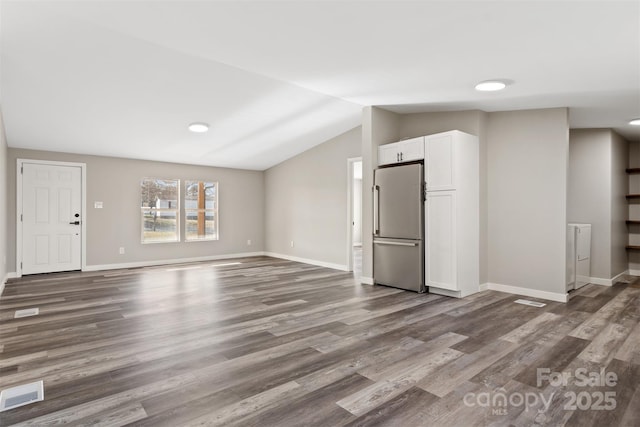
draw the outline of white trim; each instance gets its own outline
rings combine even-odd
[[[630,269],[626,271],[628,275],[636,276],[640,276],[640,270],[633,269]]]
[[[346,262],[347,271],[353,271],[353,199],[354,163],[358,162],[362,162],[362,157],[347,158],[347,264]]]
[[[606,279],[594,277],[589,277],[587,282],[589,283],[587,284],[592,284],[604,286],[608,286],[608,287],[612,286],[612,279]]]
[[[594,277],[589,277],[588,279],[588,283],[593,284],[605,286],[613,286],[614,283],[620,278],[625,275],[630,274],[631,270],[627,270],[623,272],[610,279],[606,279]],[[640,273],[640,270],[636,272]]]
[[[488,289],[503,292],[520,295],[539,298],[554,301],[566,303],[568,300],[567,294],[544,291],[533,289],[500,284],[488,282]]]
[[[304,263],[338,270],[345,271],[349,271],[347,265],[342,264],[330,263],[322,261],[298,257],[282,254],[270,252],[264,252],[265,256],[284,259],[292,261]]]
[[[449,297],[460,298],[462,297],[461,292],[462,291],[456,291],[439,288],[436,287],[428,286],[428,293],[446,296]]]
[[[361,284],[372,285],[374,284],[374,282],[373,278],[369,277],[361,276],[360,279]]]
[[[489,284],[490,283],[486,282],[479,285],[479,290],[480,292],[485,291],[489,289]]]
[[[86,169],[87,169],[86,163],[52,161],[44,160],[35,160],[18,158],[16,161],[16,248],[16,278],[22,277],[22,248],[23,222],[19,219],[21,218],[23,181],[22,168],[25,163],[34,164],[40,164],[54,166],[77,167],[81,169],[81,216],[81,270],[84,271],[86,267],[86,252],[87,244],[86,240],[87,236],[86,228],[87,218],[87,209],[86,205],[87,201]]]
[[[244,253],[228,254],[198,257],[175,259],[156,260],[136,262],[98,265],[88,265],[84,271],[95,271],[119,269],[163,265],[180,264],[185,263],[218,260],[236,258],[241,258],[259,256],[264,256],[265,252],[251,252],[249,253]]]
[[[5,282],[6,280],[7,279],[18,278],[18,276],[16,272],[8,272],[6,276]]]

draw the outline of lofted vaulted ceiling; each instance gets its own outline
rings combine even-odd
[[[401,113],[474,109],[489,111],[569,106],[572,128],[612,128],[629,139],[640,140],[640,128],[626,124],[640,115],[640,1],[495,1],[295,1],[5,1],[0,1],[0,97],[9,147],[15,147],[263,170],[359,125],[363,106],[376,105]],[[473,88],[478,81],[495,78],[513,82],[501,93],[478,93]],[[207,122],[211,129],[202,135],[188,132],[187,125],[192,122]]]

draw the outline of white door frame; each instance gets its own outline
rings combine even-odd
[[[353,179],[354,163],[358,162],[362,162],[362,157],[347,158],[347,226],[347,271],[353,271],[353,206]]]
[[[86,163],[63,162],[23,159],[17,159],[16,176],[16,277],[22,277],[22,264],[23,256],[22,252],[23,224],[21,220],[22,211],[23,181],[22,168],[25,163],[55,166],[80,167],[81,171],[81,232],[81,269],[83,272],[86,268],[86,172]]]

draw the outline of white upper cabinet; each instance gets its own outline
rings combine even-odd
[[[427,191],[438,191],[459,190],[461,186],[468,187],[478,185],[479,175],[478,170],[479,154],[478,137],[455,130],[432,135],[425,136],[425,178]]]
[[[454,190],[456,186],[456,179],[455,146],[452,133],[446,133],[425,137],[425,152],[426,156],[425,167],[426,175],[425,179],[428,191]]]
[[[384,165],[398,163],[402,163],[424,159],[424,137],[418,137],[394,143],[382,145],[378,147],[378,165]]]

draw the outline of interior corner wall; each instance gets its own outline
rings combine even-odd
[[[629,158],[627,167],[632,168],[640,168],[640,142],[629,142],[628,151]],[[636,275],[640,274],[640,251],[629,251],[628,256],[628,267],[630,274]],[[628,194],[640,194],[640,174],[630,174],[628,177]],[[640,245],[640,225],[629,225],[628,232],[628,245]],[[628,218],[634,220],[640,220],[640,202],[636,200],[630,200],[628,204]]]
[[[362,168],[363,173],[362,186],[363,190],[362,205],[362,282],[373,282],[373,244],[372,240],[373,226],[372,222],[373,216],[373,202],[372,198],[373,172],[378,163],[378,146],[400,140],[400,133],[399,129],[400,121],[399,115],[381,108],[368,106],[363,108],[361,152],[363,161]]]
[[[487,247],[488,241],[487,180],[487,147],[486,126],[488,113],[478,110],[468,110],[466,111],[434,112],[399,115],[399,129],[400,139],[429,135],[452,130],[457,130],[477,136],[479,140],[479,188],[480,192],[479,199],[479,222],[480,226],[479,235],[479,248],[480,284],[488,282],[488,254]]]
[[[572,223],[588,223],[592,225],[591,260],[591,272],[589,276],[604,279],[611,279],[611,220],[612,216],[611,204],[604,202],[611,200],[612,179],[611,168],[612,162],[611,139],[611,132],[607,129],[572,129],[570,133],[569,168],[567,198],[567,222]]]
[[[490,283],[565,296],[566,264],[567,180],[569,141],[568,112],[566,108],[514,111],[489,113],[487,122],[488,224],[488,274]]]
[[[179,260],[189,260],[247,254],[264,251],[264,224],[263,215],[264,172],[107,157],[8,148],[7,172],[8,210],[7,262],[11,271],[15,271],[16,255],[15,251],[16,231],[16,159],[25,159],[85,163],[87,180],[86,220],[87,228],[87,268],[113,268],[123,265],[159,264]],[[203,180],[219,182],[219,241],[180,242],[141,244],[140,183],[143,177],[151,177],[180,179],[182,188],[185,180]],[[103,201],[103,209],[94,209],[94,201]],[[125,254],[119,255],[119,247],[125,247]],[[180,235],[184,236],[184,223]],[[184,190],[180,198],[184,201]],[[252,245],[246,244],[250,238]]]
[[[348,165],[347,158],[361,157],[362,128],[357,127],[322,144],[314,147],[265,171],[265,236],[267,253],[327,264],[336,268],[346,269],[348,262],[347,240],[350,228],[347,216],[348,190]]]
[[[8,177],[7,160],[8,150],[1,110],[0,112],[0,295],[2,292],[3,285],[6,280],[9,269],[8,267],[7,258],[8,247],[11,241],[8,237],[7,229],[8,213],[7,182]]]
[[[628,229],[625,222],[628,214],[628,204],[625,196],[629,193],[629,180],[626,171],[629,160],[629,142],[615,132],[611,131],[612,145],[611,166],[612,164],[611,178],[611,273],[610,278],[612,279],[618,275],[627,272],[628,268],[628,258],[626,248],[628,240]]]

